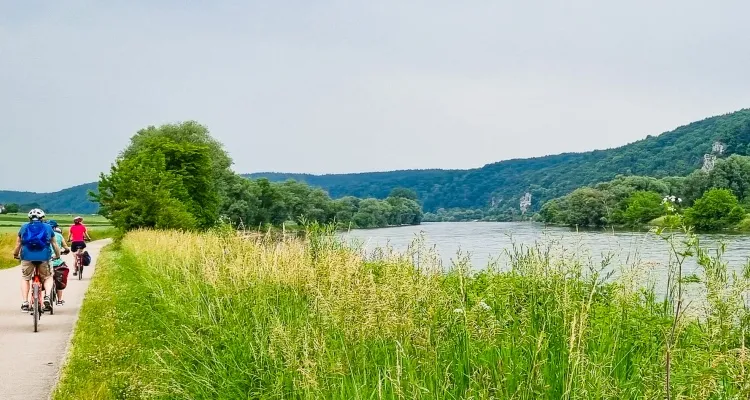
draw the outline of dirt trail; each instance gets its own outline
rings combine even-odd
[[[55,385],[85,293],[90,282],[100,250],[111,241],[107,239],[89,243],[87,249],[92,257],[92,263],[84,272],[84,278],[80,281],[72,275],[73,255],[62,256],[71,269],[67,287],[64,292],[65,306],[56,307],[54,315],[44,314],[40,320],[38,332],[33,333],[33,317],[29,314],[20,312],[20,266],[0,271],[0,377],[0,398],[5,400],[16,399],[47,399]]]

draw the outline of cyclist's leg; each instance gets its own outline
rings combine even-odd
[[[34,266],[32,262],[26,261],[22,261],[21,264],[22,271],[21,290],[22,307],[22,311],[28,311],[29,303],[31,296],[31,286],[30,282],[32,278],[34,270]]]
[[[64,262],[59,270],[60,279],[58,283],[62,283],[63,286],[67,286],[67,278],[69,270]],[[57,289],[57,305],[64,305],[63,294],[63,289]],[[56,275],[59,271],[55,271]]]
[[[45,308],[48,309],[51,305],[50,299],[50,295],[52,291],[53,282],[53,278],[51,269],[51,265],[47,262],[41,262],[38,268],[38,273],[43,283],[44,289],[45,294],[43,299]]]

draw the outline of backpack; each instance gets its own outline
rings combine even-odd
[[[90,254],[86,251],[84,251],[82,255],[82,259],[81,259],[83,266],[89,266],[91,262],[91,258]]]
[[[23,233],[21,240],[22,245],[32,251],[39,251],[43,250],[50,245],[47,227],[47,225],[41,222],[30,222],[27,226]]]

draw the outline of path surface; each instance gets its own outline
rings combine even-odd
[[[87,243],[87,249],[92,257],[91,265],[84,270],[84,277],[81,281],[72,276],[73,254],[62,257],[71,268],[67,287],[64,291],[65,306],[56,307],[54,315],[44,314],[40,320],[38,332],[33,333],[33,317],[28,313],[20,312],[20,266],[0,271],[0,399],[6,400],[17,399],[48,399],[57,379],[85,293],[88,287],[101,248],[111,241],[107,239]]]

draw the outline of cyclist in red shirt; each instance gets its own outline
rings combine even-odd
[[[83,218],[79,216],[74,218],[74,224],[70,227],[68,239],[68,242],[71,243],[71,249],[73,253],[74,251],[76,257],[81,257],[83,251],[86,247],[86,240],[91,240],[89,236],[86,228],[83,224]],[[75,270],[73,275],[76,276],[79,271]]]

